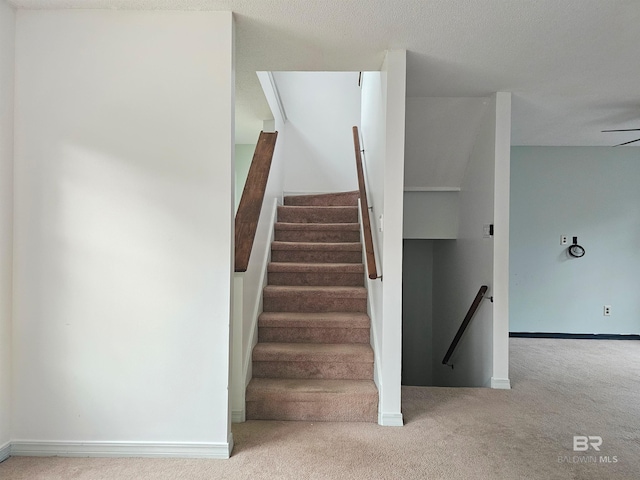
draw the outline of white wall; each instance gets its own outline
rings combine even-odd
[[[231,448],[229,409],[229,334],[233,248],[233,20],[230,12],[30,11],[18,11],[16,49],[14,352],[13,452],[82,453],[88,448],[95,454],[137,454],[142,449],[149,454],[228,456]]]
[[[408,97],[407,101],[406,114],[406,124],[405,187],[460,188],[469,159],[477,134],[480,123],[489,102],[489,98],[479,97]]]
[[[11,327],[12,305],[12,260],[13,214],[13,157],[14,63],[15,11],[5,2],[0,0],[0,462],[8,453],[7,446],[11,436]]]
[[[379,218],[383,211],[384,193],[384,173],[386,142],[386,119],[387,73],[384,63],[381,72],[363,72],[362,81],[362,106],[360,130],[363,166],[365,177],[373,240],[378,269],[382,270],[381,262],[383,253],[382,248],[384,238],[380,226]],[[374,378],[380,392],[383,390],[381,369],[382,335],[382,309],[383,287],[381,280],[371,280],[365,275],[368,291],[368,312],[371,319],[371,338],[375,356]]]
[[[483,301],[452,359],[455,369],[441,364],[442,359],[478,290],[481,285],[489,285],[489,296],[493,287],[493,238],[483,238],[483,225],[494,222],[494,188],[496,121],[496,103],[494,98],[484,116],[468,165],[459,198],[459,227],[457,240],[434,242],[434,316],[433,328],[434,362],[434,381],[441,386],[490,386],[493,368],[492,349],[492,335],[493,305],[487,300]]]
[[[511,330],[515,332],[535,332],[617,334],[640,334],[640,300],[636,294],[639,285],[640,257],[638,250],[640,235],[640,190],[637,185],[640,174],[639,149],[635,147],[514,147],[512,151],[511,232]],[[567,246],[560,245],[560,235],[576,236],[587,252],[583,258],[572,258],[567,253]],[[612,306],[612,316],[604,317],[603,311],[604,304]]]
[[[491,380],[491,387],[499,389],[511,389],[509,375],[509,304],[510,294],[509,281],[510,259],[510,208],[511,122],[511,92],[497,92],[494,97],[496,114],[495,127],[495,158],[494,181],[494,220],[495,228],[494,232],[493,269],[493,290],[492,294],[494,302],[493,317],[493,370]]]
[[[378,373],[377,383],[380,390],[379,423],[383,425],[402,425],[401,401],[402,309],[402,240],[406,77],[406,50],[392,50],[387,52],[380,72],[364,73],[362,92],[362,147],[365,151],[365,167],[373,212],[374,241],[378,248],[379,272],[385,280],[369,281],[369,294],[373,297],[371,304],[373,308],[372,326],[375,333],[374,343]],[[381,224],[380,215],[384,218]]]
[[[408,239],[456,239],[458,232],[459,192],[455,191],[404,191],[403,238]]]
[[[285,192],[333,192],[357,190],[357,184],[352,131],[352,127],[360,122],[360,90],[358,86],[358,72],[274,72],[273,76],[286,114],[287,122],[285,126],[287,140],[284,150],[284,157],[286,162],[284,186]]]

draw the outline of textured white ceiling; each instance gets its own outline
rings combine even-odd
[[[513,123],[512,144],[517,145],[609,145],[634,138],[634,134],[604,134],[599,131],[608,128],[640,128],[640,63],[637,59],[640,42],[640,2],[635,0],[409,0],[83,0],[11,0],[19,8],[99,8],[231,10],[235,12],[237,24],[237,58],[238,116],[259,119],[270,115],[255,78],[255,70],[373,70],[379,68],[386,48],[404,48],[408,50],[408,97],[482,97],[496,91],[513,91]]]

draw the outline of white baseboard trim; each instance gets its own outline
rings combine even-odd
[[[511,379],[505,378],[501,378],[491,377],[491,388],[496,389],[511,389],[510,380]]]
[[[0,462],[4,461],[5,460],[10,457],[11,453],[11,442],[6,442],[4,445],[0,446]]]
[[[391,426],[393,427],[404,426],[402,413],[390,413],[378,412],[378,424],[382,426]]]
[[[230,435],[227,443],[172,443],[150,442],[77,442],[55,441],[12,441],[10,451],[12,456],[51,456],[74,457],[157,457],[229,459],[233,446],[233,437]]]
[[[246,421],[246,413],[245,409],[241,409],[243,410],[233,410],[232,413],[232,423],[242,423]]]

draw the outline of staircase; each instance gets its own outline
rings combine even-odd
[[[253,351],[253,378],[246,389],[246,419],[372,422],[377,420],[378,393],[373,380],[373,351],[370,345],[370,320],[367,314],[367,292],[364,286],[364,270],[357,209],[358,191],[332,194],[285,197],[285,205],[279,207],[271,258],[268,268],[268,283],[263,292],[263,311],[258,320],[258,342]]]

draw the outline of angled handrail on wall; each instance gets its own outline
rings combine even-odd
[[[368,274],[368,277],[373,280],[379,278],[378,276],[375,255],[373,247],[373,241],[365,181],[359,136],[358,127],[354,125],[353,130],[353,135],[359,191],[364,240]]]
[[[477,310],[488,288],[485,284],[480,288],[463,321],[445,355],[442,361],[442,364],[449,365],[449,361],[466,329]]]
[[[265,193],[277,137],[277,132],[269,133],[261,132],[256,147],[235,218],[235,272],[243,272],[247,270],[256,232]]]

